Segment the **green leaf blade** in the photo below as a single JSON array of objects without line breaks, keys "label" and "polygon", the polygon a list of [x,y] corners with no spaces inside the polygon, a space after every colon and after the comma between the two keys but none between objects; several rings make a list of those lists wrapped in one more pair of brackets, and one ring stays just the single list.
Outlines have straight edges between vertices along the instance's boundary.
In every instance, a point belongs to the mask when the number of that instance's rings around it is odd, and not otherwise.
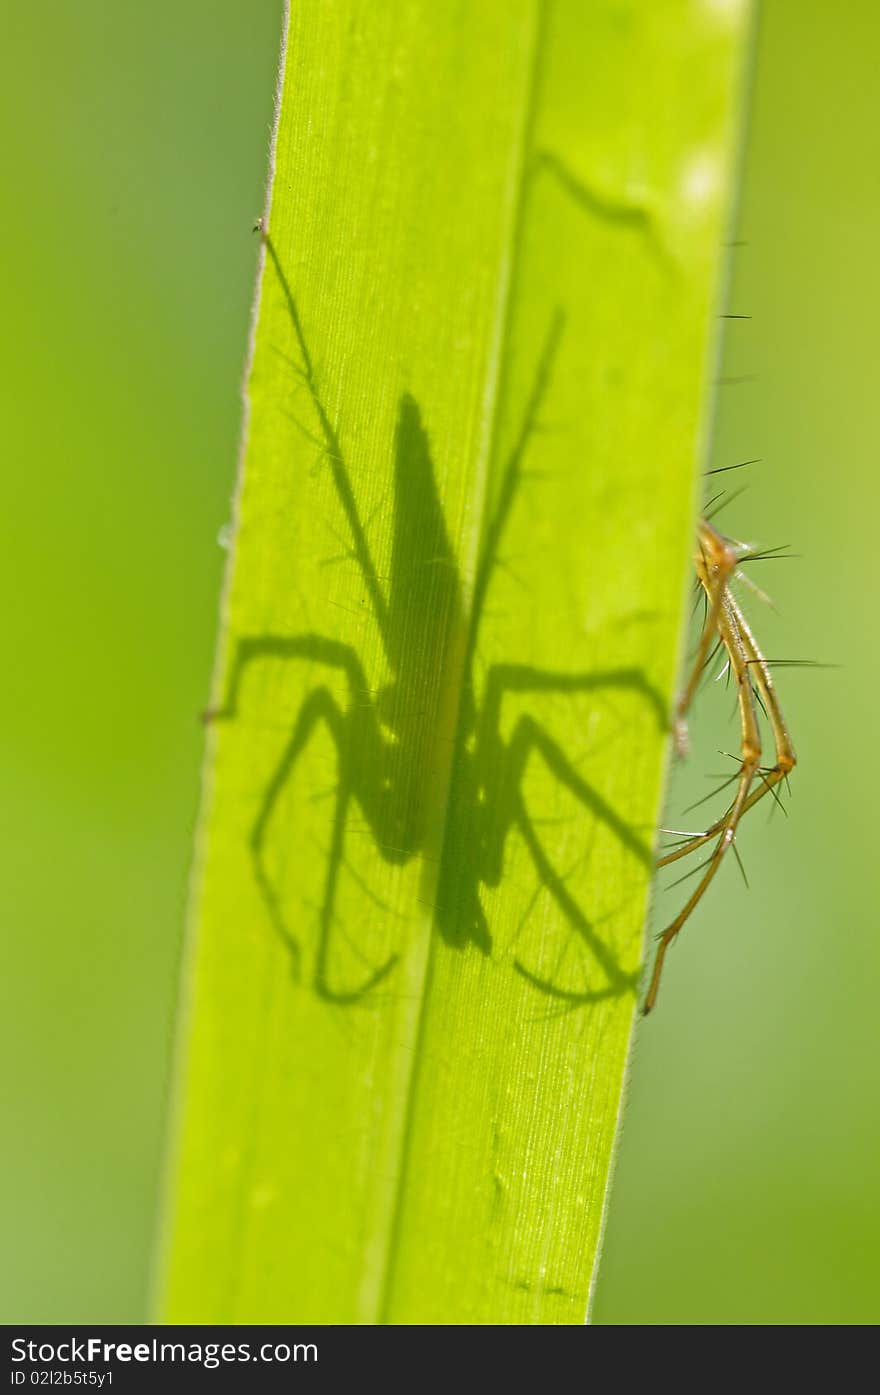
[{"label": "green leaf blade", "polygon": [[249,386],[250,415],[217,707],[230,710],[215,724],[194,925],[196,948],[170,1237],[166,1314],[175,1321],[583,1321],[597,1251],[633,1013],[693,506],[703,387],[733,141],[734,99],[747,14],[719,8],[582,6],[330,5],[311,0],[292,13],[277,140],[271,223]]}]

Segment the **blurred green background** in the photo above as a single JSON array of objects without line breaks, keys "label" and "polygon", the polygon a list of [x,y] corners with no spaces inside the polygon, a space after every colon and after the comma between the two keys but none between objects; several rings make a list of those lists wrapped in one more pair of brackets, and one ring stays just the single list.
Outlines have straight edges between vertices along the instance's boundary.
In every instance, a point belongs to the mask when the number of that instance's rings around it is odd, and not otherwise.
[{"label": "blurred green background", "polygon": [[[752,890],[746,891],[735,867],[728,866],[670,956],[657,1013],[639,1030],[594,1316],[597,1322],[858,1323],[880,1320],[880,1031],[877,1001],[880,967],[874,814],[880,764],[874,727],[878,686],[876,531],[880,453],[877,329],[880,312],[880,121],[876,64],[880,46],[880,7],[862,0],[837,8],[812,0],[765,0],[759,27],[741,197],[727,309],[755,317],[725,324],[722,378],[747,378],[719,386],[710,464],[716,467],[757,456],[761,463],[709,483],[748,490],[716,520],[727,532],[766,545],[789,543],[799,559],[754,564],[749,576],[769,592],[780,614],[740,591],[766,655],[840,663],[840,670],[778,669],[777,686],[801,762],[792,779],[789,819],[762,806],[748,820],[738,841]],[[682,817],[682,808],[712,788],[704,776],[731,764],[715,752],[738,749],[732,697],[719,683],[697,706],[691,769],[674,775],[665,819],[674,827],[699,827],[711,804]],[[663,929],[688,886],[656,899],[651,929]]]},{"label": "blurred green background", "polygon": [[241,416],[239,395],[257,250],[250,228],[262,205],[282,8],[280,0],[156,0],[148,6],[81,0],[37,6],[14,1],[3,9],[4,217],[0,226],[5,303],[0,372],[7,488],[1,556],[6,677],[0,690],[5,795],[0,880],[6,948],[0,1005],[4,1134],[0,1189],[5,1250],[0,1315],[5,1320],[132,1320],[144,1317],[172,1039],[176,978],[204,737],[197,717],[208,695],[223,559],[216,537],[229,512]]},{"label": "blurred green background", "polygon": [[[0,726],[6,787],[0,877],[7,964],[0,993],[5,1133],[0,1189],[8,1261],[1,1274],[0,1321],[144,1320],[170,1066],[178,959],[203,745],[197,715],[207,696],[224,559],[216,537],[228,516],[240,421],[239,395],[256,253],[249,227],[261,207],[282,2],[159,0],[148,9],[55,1],[42,8],[10,4],[4,18],[7,217],[0,228],[7,295],[0,375],[8,483],[2,566],[6,657]],[[876,339],[880,310],[880,130],[876,81],[880,10],[867,0],[835,10],[818,0],[765,0],[759,34],[728,308],[754,318],[726,323],[723,374],[717,399],[711,464],[762,456],[762,463],[719,481],[749,487],[718,519],[729,532],[766,545],[789,542],[802,558],[752,569],[779,609],[746,603],[769,656],[824,659],[841,669],[778,671],[778,685],[800,755],[788,818],[756,811],[740,839],[752,890],[728,867],[671,956],[658,1011],[638,1034],[594,1319],[598,1322],[870,1322],[879,1319],[880,1034],[876,1002],[880,963],[871,839],[879,760],[870,719],[878,684],[874,528],[880,436]],[[675,826],[737,738],[722,684],[699,701],[690,768],[675,772],[666,816]],[[656,896],[654,929],[681,900],[681,890]]]}]

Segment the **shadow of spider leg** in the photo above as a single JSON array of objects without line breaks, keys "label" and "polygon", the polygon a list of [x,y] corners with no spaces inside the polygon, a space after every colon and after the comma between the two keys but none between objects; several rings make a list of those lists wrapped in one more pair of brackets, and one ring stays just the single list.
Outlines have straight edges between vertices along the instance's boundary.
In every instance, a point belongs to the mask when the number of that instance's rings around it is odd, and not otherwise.
[{"label": "shadow of spider leg", "polygon": [[484,796],[482,808],[495,810],[492,835],[484,838],[485,852],[481,878],[486,884],[497,885],[503,876],[504,846],[509,829],[515,827],[523,838],[541,885],[549,892],[567,921],[599,965],[608,983],[604,988],[575,993],[560,987],[514,960],[514,968],[534,986],[549,995],[582,1004],[636,990],[637,972],[625,973],[566,885],[566,878],[552,864],[526,806],[522,790],[531,756],[538,755],[557,781],[646,868],[652,867],[652,851],[639,835],[577,770],[556,740],[530,713],[520,716],[507,744],[500,735],[501,707],[505,693],[578,694],[603,689],[630,690],[646,699],[662,728],[666,724],[664,700],[637,668],[577,673],[552,673],[521,665],[497,665],[490,671],[475,758],[479,769]]},{"label": "shadow of spider leg", "polygon": [[[382,739],[375,708],[358,655],[350,646],[316,634],[287,637],[271,635],[247,637],[239,642],[231,672],[226,705],[205,715],[208,721],[230,720],[237,715],[243,676],[248,666],[258,659],[302,659],[344,672],[348,682],[350,704],[343,710],[326,684],[313,688],[302,702],[291,733],[262,796],[248,841],[256,881],[273,929],[290,954],[295,975],[299,976],[301,953],[299,942],[288,926],[282,904],[266,861],[268,835],[276,806],[314,732],[323,723],[334,745],[338,768],[332,831],[319,918],[319,929],[312,985],[318,996],[337,1004],[351,1004],[366,995],[391,972],[399,956],[392,955],[353,988],[333,987],[329,980],[330,943],[334,927],[338,878],[344,860],[346,819],[352,797],[357,798],[372,826],[377,816],[369,798],[376,772],[388,766],[388,744]],[[366,786],[358,771],[370,771]],[[359,752],[358,765],[353,764],[351,752]]]},{"label": "shadow of spider leg", "polygon": [[539,839],[523,799],[519,797],[516,804],[515,823],[528,848],[541,884],[551,895],[565,916],[570,926],[593,954],[606,976],[607,987],[580,991],[568,989],[531,970],[518,958],[514,959],[514,969],[534,987],[547,996],[573,1005],[585,1005],[618,996],[627,991],[635,992],[637,974],[625,974],[568,889],[565,876],[559,873],[550,861]]}]

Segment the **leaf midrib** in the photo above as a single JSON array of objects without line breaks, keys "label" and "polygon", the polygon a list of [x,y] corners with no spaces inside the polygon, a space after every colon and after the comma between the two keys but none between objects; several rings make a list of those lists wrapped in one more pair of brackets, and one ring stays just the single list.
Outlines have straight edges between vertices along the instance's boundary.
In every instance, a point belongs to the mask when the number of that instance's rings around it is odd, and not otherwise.
[{"label": "leaf midrib", "polygon": [[[501,240],[495,327],[487,360],[482,416],[482,437],[476,457],[471,496],[476,506],[468,514],[480,523],[470,531],[470,549],[461,566],[462,599],[467,620],[465,639],[446,678],[445,687],[456,698],[453,720],[455,736],[445,768],[443,784],[436,784],[436,817],[429,819],[430,832],[422,857],[419,899],[422,905],[433,906],[436,898],[448,828],[452,775],[461,737],[461,702],[480,617],[474,605],[480,555],[484,542],[494,456],[505,389],[504,356],[521,255],[526,206],[527,174],[540,82],[547,0],[533,0],[529,57],[526,64],[521,107],[522,119],[518,136],[511,149],[505,236]],[[405,1218],[405,1207],[413,1138],[412,1124],[422,1064],[426,1014],[434,968],[436,939],[433,913],[426,912],[422,929],[423,965],[413,1029],[411,1063],[404,1098],[395,1189],[392,1198],[383,1259],[369,1321],[383,1324],[392,1321],[396,1265]]]}]

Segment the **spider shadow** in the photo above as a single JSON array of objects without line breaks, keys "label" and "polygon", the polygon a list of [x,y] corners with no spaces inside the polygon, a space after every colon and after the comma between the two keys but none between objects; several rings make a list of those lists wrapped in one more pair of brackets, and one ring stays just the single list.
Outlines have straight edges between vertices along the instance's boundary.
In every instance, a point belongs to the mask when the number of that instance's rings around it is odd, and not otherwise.
[{"label": "spider shadow", "polygon": [[455,664],[462,676],[443,845],[436,885],[435,925],[446,943],[461,950],[470,944],[490,955],[492,939],[480,889],[502,883],[507,840],[514,829],[524,842],[537,880],[601,970],[602,982],[585,993],[570,993],[515,961],[515,967],[536,989],[574,1006],[635,990],[636,975],[625,972],[556,869],[526,807],[523,784],[528,763],[539,758],[572,798],[646,868],[653,867],[652,849],[586,779],[548,730],[531,715],[521,715],[507,739],[501,734],[501,707],[508,694],[580,694],[605,689],[629,691],[645,701],[665,730],[665,701],[638,668],[583,672],[547,672],[524,664],[494,664],[485,676],[479,701],[474,680],[474,659],[480,623],[503,532],[522,480],[522,464],[548,386],[563,330],[563,316],[557,312],[550,325],[518,436],[505,463],[498,495],[478,560],[470,615],[466,616],[461,581],[440,501],[429,439],[419,405],[409,392],[399,398],[394,435],[394,516],[389,575],[382,579],[376,569],[345,454],[320,392],[297,304],[270,237],[263,239],[285,300],[300,361],[291,363],[318,428],[312,436],[332,474],[336,497],[347,522],[349,556],[366,591],[390,677],[376,692],[353,645],[311,631],[297,635],[259,634],[240,638],[232,654],[223,705],[206,716],[218,722],[240,714],[245,676],[254,664],[270,659],[319,665],[343,681],[344,701],[323,681],[306,693],[259,804],[248,837],[253,874],[273,930],[286,947],[296,977],[302,974],[303,946],[289,923],[282,892],[270,866],[269,851],[279,802],[295,781],[298,764],[315,734],[324,729],[336,756],[336,780],[311,979],[312,989],[324,1001],[347,1006],[362,1001],[392,974],[400,954],[364,966],[356,979],[341,973],[333,948],[340,933],[336,905],[352,812],[358,810],[373,846],[385,862],[400,866],[425,853],[433,795],[449,757],[448,737],[442,742],[444,673]]}]

